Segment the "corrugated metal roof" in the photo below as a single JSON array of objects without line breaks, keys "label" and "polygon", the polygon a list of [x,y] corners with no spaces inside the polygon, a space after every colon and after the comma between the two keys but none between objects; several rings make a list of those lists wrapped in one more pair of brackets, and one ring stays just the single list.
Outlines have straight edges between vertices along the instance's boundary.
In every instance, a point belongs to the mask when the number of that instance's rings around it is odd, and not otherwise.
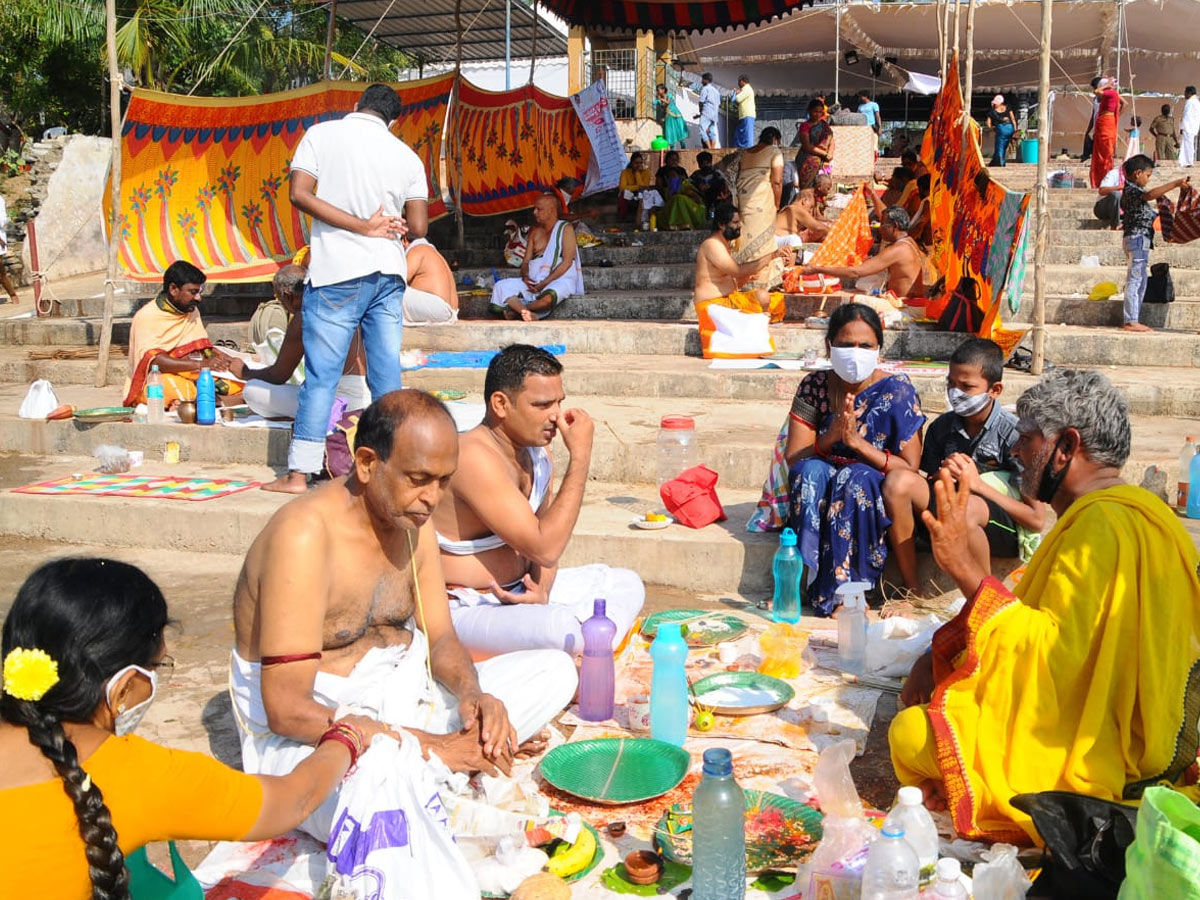
[{"label": "corrugated metal roof", "polygon": [[[374,26],[374,37],[396,48],[432,62],[454,61],[456,53],[455,0],[339,0],[337,11],[338,17],[369,33]],[[463,31],[462,51],[464,60],[497,60],[505,57],[505,34],[506,0],[462,0],[461,21]],[[512,56],[529,58],[533,49],[534,17],[532,9],[522,0],[513,0],[511,14]],[[548,19],[544,13],[538,17],[537,53],[539,57],[566,54],[566,37],[556,22]]]}]

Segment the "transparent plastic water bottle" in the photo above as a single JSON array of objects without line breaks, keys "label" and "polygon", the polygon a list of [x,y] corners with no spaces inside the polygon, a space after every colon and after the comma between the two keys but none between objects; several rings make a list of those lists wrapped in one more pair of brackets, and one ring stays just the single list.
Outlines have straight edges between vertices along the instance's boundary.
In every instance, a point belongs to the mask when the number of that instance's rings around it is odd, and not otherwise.
[{"label": "transparent plastic water bottle", "polygon": [[151,424],[162,424],[164,417],[164,389],[162,376],[159,368],[157,364],[151,366],[146,382],[147,412],[147,421]]},{"label": "transparent plastic water bottle", "polygon": [[616,624],[606,616],[606,599],[596,598],[594,602],[594,615],[581,625],[584,645],[582,664],[580,669],[578,713],[581,718],[588,721],[603,721],[612,718],[614,710],[615,672],[613,653],[613,644],[616,634]]},{"label": "transparent plastic water bottle", "polygon": [[703,777],[693,796],[693,900],[743,900],[746,891],[745,802],[743,792],[733,777],[731,752],[726,749],[709,749],[703,754]]},{"label": "transparent plastic water bottle", "polygon": [[1200,452],[1193,457],[1189,467],[1189,492],[1186,507],[1187,518],[1200,519]]},{"label": "transparent plastic water bottle", "polygon": [[650,707],[651,737],[681,747],[686,737],[690,713],[688,698],[688,687],[685,670],[688,647],[683,638],[680,624],[665,622],[660,624],[650,650],[653,662]]},{"label": "transparent plastic water bottle", "polygon": [[885,824],[880,835],[871,846],[863,872],[861,900],[919,900],[919,864],[916,854],[904,839],[904,831],[897,826]]},{"label": "transparent plastic water bottle", "polygon": [[659,486],[675,478],[684,471],[699,464],[695,433],[695,423],[692,418],[679,415],[667,415],[660,420],[660,429],[657,440],[657,482]]},{"label": "transparent plastic water bottle", "polygon": [[941,900],[969,900],[970,895],[961,881],[961,865],[957,859],[947,858],[938,861],[936,865],[936,880],[927,895]]},{"label": "transparent plastic water bottle", "polygon": [[1188,502],[1190,483],[1190,471],[1191,463],[1197,452],[1197,447],[1194,436],[1187,436],[1180,455],[1180,468],[1178,480],[1177,509],[1186,510]]},{"label": "transparent plastic water bottle", "polygon": [[885,824],[891,824],[904,831],[906,841],[917,856],[920,869],[920,882],[923,887],[934,879],[939,850],[938,831],[932,817],[923,804],[923,795],[920,787],[906,786],[899,789],[896,804],[885,818]]},{"label": "transparent plastic water bottle", "polygon": [[867,582],[849,582],[839,586],[835,592],[841,601],[841,609],[837,614],[840,665],[844,671],[852,673],[862,673],[865,668],[867,633],[866,605],[865,592],[870,586]]},{"label": "transparent plastic water bottle", "polygon": [[785,528],[780,535],[779,547],[774,557],[772,568],[774,583],[774,589],[772,603],[772,615],[774,622],[795,623],[800,621],[803,568],[803,562],[797,547],[797,534],[790,528]]},{"label": "transparent plastic water bottle", "polygon": [[210,368],[201,368],[197,384],[196,415],[196,423],[200,425],[211,425],[215,423],[216,417],[216,403],[215,384]]}]

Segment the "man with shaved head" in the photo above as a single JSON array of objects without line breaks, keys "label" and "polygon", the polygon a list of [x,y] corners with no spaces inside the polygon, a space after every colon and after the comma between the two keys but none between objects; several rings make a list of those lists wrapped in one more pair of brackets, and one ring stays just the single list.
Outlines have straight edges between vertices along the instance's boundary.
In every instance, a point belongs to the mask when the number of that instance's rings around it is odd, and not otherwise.
[{"label": "man with shaved head", "polygon": [[543,194],[535,200],[534,213],[535,224],[528,234],[526,252],[519,277],[502,279],[494,284],[490,306],[492,312],[505,318],[527,321],[544,318],[569,296],[580,296],[585,294],[574,228],[570,223],[560,220],[557,199],[551,194]]},{"label": "man with shaved head", "polygon": [[[386,394],[366,409],[356,429],[352,472],[289,503],[276,512],[249,550],[234,593],[235,650],[232,657],[231,686],[246,772],[265,774],[289,773],[328,729],[339,709],[373,717],[405,731],[400,739],[417,741],[426,756],[432,751],[454,772],[509,773],[515,755],[542,750],[545,724],[571,701],[577,680],[572,658],[558,649],[531,650],[499,656],[475,666],[452,627],[432,515],[458,464],[458,439],[453,420],[441,402],[420,391],[402,390]],[[337,795],[301,826],[320,840],[328,840]]]},{"label": "man with shaved head", "polygon": [[[276,299],[288,316],[283,333],[275,326],[269,327],[256,343],[275,354],[274,361],[264,368],[252,368],[236,357],[230,364],[231,371],[247,382],[242,397],[254,413],[270,419],[295,419],[299,404],[300,384],[304,381],[303,311],[304,281],[307,270],[300,265],[286,265],[273,278]],[[335,395],[344,398],[349,409],[364,409],[371,401],[365,374],[366,366],[360,333],[355,333]]]}]

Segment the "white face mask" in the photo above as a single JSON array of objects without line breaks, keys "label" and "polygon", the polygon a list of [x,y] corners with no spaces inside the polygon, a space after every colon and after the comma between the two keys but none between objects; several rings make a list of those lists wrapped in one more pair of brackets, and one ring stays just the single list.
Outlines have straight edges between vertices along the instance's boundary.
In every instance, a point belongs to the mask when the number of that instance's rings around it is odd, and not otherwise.
[{"label": "white face mask", "polygon": [[871,376],[877,366],[879,358],[879,350],[854,347],[830,347],[830,362],[835,373],[843,381],[849,384],[859,384]]},{"label": "white face mask", "polygon": [[147,677],[151,685],[151,696],[144,701],[128,709],[114,711],[114,731],[117,736],[124,736],[134,732],[144,717],[155,697],[157,686],[157,676],[155,671],[145,669],[134,664],[121,669],[110,678],[106,690],[106,697],[109,707],[113,710],[113,689],[122,676],[131,671],[139,673]]},{"label": "white face mask", "polygon": [[954,412],[963,417],[969,417],[983,410],[991,398],[989,393],[977,394],[969,394],[957,388],[951,387],[947,389],[947,402]]}]

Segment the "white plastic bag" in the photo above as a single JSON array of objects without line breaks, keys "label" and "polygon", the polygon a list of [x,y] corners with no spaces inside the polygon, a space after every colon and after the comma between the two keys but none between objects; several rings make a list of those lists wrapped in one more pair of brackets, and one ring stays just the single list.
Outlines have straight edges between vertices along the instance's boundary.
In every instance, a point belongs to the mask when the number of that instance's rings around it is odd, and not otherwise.
[{"label": "white plastic bag", "polygon": [[52,386],[47,379],[38,379],[32,383],[20,406],[18,414],[21,418],[32,419],[43,419],[60,405]]},{"label": "white plastic bag", "polygon": [[997,844],[983,854],[986,861],[976,866],[973,875],[973,894],[976,900],[1022,900],[1032,885],[1018,859],[1016,847],[1006,844]]},{"label": "white plastic bag", "polygon": [[481,891],[466,859],[455,842],[437,785],[436,768],[441,762],[422,758],[418,742],[409,736],[401,743],[379,734],[344,783],[338,801],[328,847],[328,886],[330,896],[368,900],[478,900]]}]

